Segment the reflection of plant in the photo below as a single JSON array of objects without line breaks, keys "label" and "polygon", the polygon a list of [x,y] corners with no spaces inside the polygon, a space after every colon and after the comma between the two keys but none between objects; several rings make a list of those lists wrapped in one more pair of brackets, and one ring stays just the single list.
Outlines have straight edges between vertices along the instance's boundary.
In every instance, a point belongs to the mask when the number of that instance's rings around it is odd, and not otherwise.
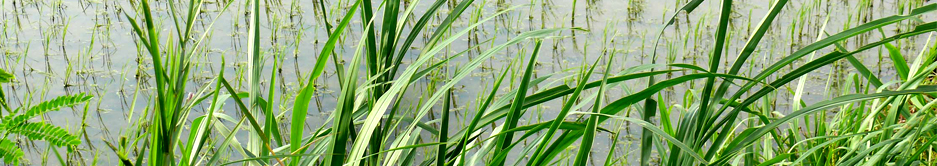
[{"label": "reflection of plant", "polygon": [[[55,146],[73,146],[81,144],[79,138],[75,135],[69,134],[65,129],[43,122],[28,122],[28,120],[47,112],[59,110],[60,108],[73,106],[90,100],[91,96],[83,93],[75,95],[61,96],[51,100],[42,102],[21,112],[22,108],[11,109],[7,103],[4,94],[0,88],[0,103],[10,114],[0,118],[0,130],[3,134],[0,140],[0,155],[5,163],[12,164],[18,164],[24,155],[24,153],[15,143],[7,138],[8,134],[16,134],[24,136],[32,140],[44,140]],[[0,83],[7,83],[13,80],[13,75],[0,69]]]}]

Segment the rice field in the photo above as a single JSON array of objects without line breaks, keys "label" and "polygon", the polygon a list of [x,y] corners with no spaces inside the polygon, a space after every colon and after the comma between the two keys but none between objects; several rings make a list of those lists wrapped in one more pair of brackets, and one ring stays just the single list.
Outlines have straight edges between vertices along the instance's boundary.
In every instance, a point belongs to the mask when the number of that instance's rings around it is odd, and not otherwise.
[{"label": "rice field", "polygon": [[937,165],[937,2],[916,0],[431,0],[0,0],[0,165],[119,165],[123,166],[260,165],[304,166],[411,165],[463,166],[492,165]]}]

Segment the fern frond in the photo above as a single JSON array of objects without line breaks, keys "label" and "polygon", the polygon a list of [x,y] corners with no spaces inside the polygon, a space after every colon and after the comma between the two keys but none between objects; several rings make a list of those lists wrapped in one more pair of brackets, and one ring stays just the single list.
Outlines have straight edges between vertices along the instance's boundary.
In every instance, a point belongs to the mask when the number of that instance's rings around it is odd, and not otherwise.
[{"label": "fern frond", "polygon": [[58,97],[54,99],[42,102],[30,108],[23,114],[9,118],[4,118],[4,126],[12,128],[20,124],[24,123],[31,118],[41,115],[44,113],[58,110],[64,107],[68,107],[82,103],[86,102],[93,97],[84,93],[79,93],[81,94],[62,96]]},{"label": "fern frond", "polygon": [[3,160],[3,162],[9,164],[18,165],[20,161],[24,156],[24,152],[13,142],[7,139],[0,139],[0,156],[2,156]]},{"label": "fern frond", "polygon": [[81,143],[78,137],[70,134],[65,130],[56,126],[50,124],[44,123],[24,123],[24,124],[9,128],[9,132],[19,134],[27,137],[32,140],[44,140],[52,144],[57,146],[74,145],[78,145]]}]

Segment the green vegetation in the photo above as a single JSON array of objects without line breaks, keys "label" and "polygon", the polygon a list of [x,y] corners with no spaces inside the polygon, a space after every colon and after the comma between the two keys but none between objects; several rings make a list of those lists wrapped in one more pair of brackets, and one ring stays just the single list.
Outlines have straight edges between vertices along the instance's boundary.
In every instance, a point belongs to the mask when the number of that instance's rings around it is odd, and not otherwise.
[{"label": "green vegetation", "polygon": [[[5,111],[0,122],[0,154],[8,165],[30,164],[22,148],[34,144],[16,140],[14,135],[47,142],[61,165],[92,165],[113,162],[123,166],[256,165],[436,165],[441,166],[496,165],[937,165],[937,43],[931,41],[937,25],[926,18],[937,13],[937,5],[900,1],[899,14],[872,19],[871,14],[855,16],[869,19],[846,23],[842,30],[827,30],[830,20],[810,17],[818,3],[795,7],[789,0],[772,0],[761,15],[736,11],[742,2],[727,0],[709,2],[717,22],[681,20],[697,15],[704,0],[677,0],[676,12],[668,12],[640,53],[651,61],[636,65],[625,63],[635,58],[614,43],[622,30],[606,27],[604,33],[574,26],[581,15],[589,15],[596,2],[572,1],[571,26],[544,26],[516,32],[497,32],[514,24],[513,12],[534,6],[475,0],[435,0],[431,2],[400,0],[342,0],[329,9],[322,0],[285,4],[279,1],[165,1],[136,0],[119,7],[120,19],[126,19],[137,57],[131,104],[124,110],[129,126],[109,128],[118,132],[118,138],[88,134],[87,116],[92,97],[86,94],[67,95],[30,105],[31,91],[23,107],[12,109],[0,88],[0,103]],[[29,122],[46,113],[85,104],[78,134],[45,122]],[[550,43],[570,39],[578,48],[576,35],[604,35],[598,54],[582,50],[583,58],[564,55],[564,48]],[[93,69],[80,63],[96,60],[91,47],[79,54],[92,60],[66,61],[65,87],[81,83]],[[893,78],[865,65],[861,56],[879,49],[879,59],[892,64]],[[217,51],[211,40],[247,35],[246,46],[237,45],[232,53]],[[560,59],[578,59],[582,63],[557,64],[561,71],[553,73],[539,71],[549,64],[542,59],[559,54]],[[215,23],[232,16],[234,32],[243,27],[245,34],[216,35]],[[788,31],[792,37],[788,53],[763,44]],[[821,97],[810,96],[809,79],[822,74],[828,75]],[[323,40],[301,41],[305,29],[324,28]],[[646,1],[630,0],[627,18],[638,17]],[[295,76],[285,77],[282,68],[291,57],[298,67]],[[16,82],[8,71],[15,66],[0,66],[0,83]],[[678,50],[681,41],[689,52],[701,52],[705,65],[698,65],[695,57]],[[304,25],[290,19],[307,15],[315,17],[316,26]],[[779,16],[800,7],[799,19],[788,22]],[[739,13],[759,22],[739,29]],[[103,139],[109,150],[94,149],[92,139]],[[485,33],[512,33],[487,39],[477,37]],[[490,63],[506,55],[500,70]],[[815,33],[795,32],[816,24]],[[298,52],[303,47],[315,47],[316,53]],[[498,9],[484,9],[486,3],[497,3]],[[302,6],[311,6],[315,11],[298,12]],[[699,32],[712,25],[712,36]],[[59,154],[59,146],[68,149],[65,157]],[[588,6],[577,15],[577,4]],[[475,96],[465,97],[465,85]],[[912,43],[919,38],[927,39],[927,43]],[[466,82],[480,78],[481,85]],[[5,64],[28,62],[14,59]],[[311,118],[317,110],[322,117]],[[494,32],[484,31],[494,24]]]},{"label": "green vegetation", "polygon": [[[0,132],[4,133],[0,141],[0,157],[2,157],[4,163],[13,164],[19,164],[23,160],[24,154],[23,150],[17,146],[15,142],[10,139],[11,134],[21,135],[31,140],[43,140],[48,142],[51,146],[72,148],[82,143],[77,136],[70,133],[67,130],[51,124],[43,122],[29,122],[29,120],[34,118],[47,112],[56,111],[62,108],[75,106],[89,101],[93,96],[82,94],[63,96],[47,101],[42,102],[28,108],[22,107],[12,109],[7,102],[3,91],[0,89],[0,104],[7,114],[2,117],[2,122],[0,122]],[[4,83],[8,83],[14,80],[14,76],[0,68],[0,84]],[[62,158],[59,154],[57,157]]]}]

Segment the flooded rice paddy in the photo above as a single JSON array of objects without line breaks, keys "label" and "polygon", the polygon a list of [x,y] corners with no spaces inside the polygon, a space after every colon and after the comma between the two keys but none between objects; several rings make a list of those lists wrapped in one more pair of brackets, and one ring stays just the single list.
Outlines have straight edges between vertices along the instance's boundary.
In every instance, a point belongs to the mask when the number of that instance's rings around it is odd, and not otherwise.
[{"label": "flooded rice paddy", "polygon": [[[138,17],[133,9],[140,1],[102,0],[0,0],[0,68],[14,74],[15,82],[1,86],[10,105],[31,105],[60,96],[86,93],[95,97],[84,104],[45,114],[38,119],[62,127],[79,136],[81,143],[72,150],[50,146],[46,142],[13,137],[26,153],[26,160],[33,165],[117,165],[121,162],[114,148],[140,132],[141,122],[150,120],[156,98],[154,62],[136,35],[128,17]],[[452,35],[488,17],[493,18],[468,31],[431,58],[426,66],[454,57],[439,68],[420,77],[398,98],[400,110],[417,109],[458,71],[488,50],[525,32],[553,28],[568,28],[544,37],[530,77],[535,81],[527,91],[532,94],[559,85],[575,86],[579,75],[598,60],[599,64],[590,80],[599,81],[606,70],[613,76],[655,67],[659,70],[680,69],[666,64],[690,64],[708,68],[720,19],[720,1],[706,1],[690,14],[678,14],[673,25],[663,30],[665,21],[687,2],[679,0],[475,0],[443,35]],[[260,75],[261,93],[272,88],[272,117],[281,120],[275,125],[287,134],[297,94],[301,92],[332,32],[328,27],[336,26],[355,2],[350,0],[264,0],[259,15]],[[916,0],[832,0],[828,1],[792,0],[783,10],[738,74],[750,78],[763,69],[823,37],[887,16],[907,14],[912,9],[932,3]],[[193,23],[195,38],[205,34],[200,49],[193,53],[184,95],[186,101],[193,100],[216,88],[216,78],[220,73],[237,91],[250,92],[252,63],[251,26],[251,1],[205,0]],[[535,42],[531,40],[512,44],[500,50],[452,87],[451,128],[465,128],[490,91],[497,91],[497,97],[506,96],[518,87],[529,57],[534,51]],[[806,80],[783,85],[756,104],[770,114],[786,115],[802,107],[790,105],[796,96],[808,105],[852,93],[858,71],[850,61],[842,59],[802,76]],[[304,126],[307,135],[325,126],[329,126],[342,94],[341,74],[334,64],[351,64],[370,23],[355,15],[337,43],[334,54],[315,83]],[[596,132],[590,165],[600,165],[611,158],[621,165],[640,165],[642,127],[629,121],[614,120],[599,124],[599,128],[615,132]],[[733,2],[720,72],[727,72],[775,0],[746,0]],[[694,101],[705,85],[705,78],[666,88],[658,93],[660,101],[670,109],[670,121],[678,122],[685,111],[700,108]],[[636,79],[610,85],[602,95],[595,90],[586,90],[572,109],[588,113],[595,105],[591,102],[599,96],[607,104],[646,88],[648,79]],[[176,26],[171,10],[187,10],[172,5],[185,6],[188,2],[171,2],[161,0],[149,2],[160,31],[163,45],[172,45],[180,30]],[[854,56],[884,82],[900,79],[885,47],[875,47]],[[903,21],[837,43],[844,49],[852,50],[912,28],[918,22]],[[554,120],[568,97],[529,107],[519,120],[521,126]],[[926,33],[893,42],[910,63],[934,43],[932,34]],[[422,31],[403,53],[401,72],[420,56],[435,31]],[[397,23],[405,27],[413,26],[418,18],[432,6],[433,0],[402,0],[400,7],[414,11],[407,21]],[[459,1],[447,1],[426,25],[430,29],[438,27]],[[221,112],[232,118],[219,124],[232,127],[242,114],[233,100],[226,100]],[[834,51],[831,45],[780,69],[779,73],[787,73],[815,58]],[[438,128],[443,103],[439,103],[421,120],[432,128]],[[192,105],[192,115],[203,115],[212,110],[209,101]],[[621,111],[617,116],[641,118],[643,109],[636,106]],[[690,69],[656,76],[658,81],[696,73]],[[508,157],[508,165],[525,154],[527,148],[516,148]],[[921,22],[937,21],[937,13],[927,13],[919,16]],[[668,154],[655,150],[651,158],[655,166]],[[491,88],[505,70],[507,79],[498,89]],[[373,1],[374,15],[382,17],[381,2]],[[538,139],[521,140],[518,146],[534,146]],[[244,143],[250,136],[247,131],[233,135]],[[428,148],[417,156],[435,156],[436,151]],[[581,113],[565,117],[571,121],[588,117]],[[574,146],[558,156],[576,156]],[[231,153],[231,162],[244,157],[243,153]],[[188,135],[193,126],[183,125],[183,135]],[[836,109],[830,113],[819,119],[834,119]],[[367,71],[369,67],[362,65],[348,70]],[[382,26],[386,20],[376,19],[372,26]],[[423,139],[435,140],[433,135],[422,133]],[[656,116],[650,121],[657,124],[662,120]],[[357,77],[359,83],[373,78]],[[399,34],[407,34],[412,30],[404,28]],[[730,91],[739,89],[741,85],[732,85]],[[65,159],[56,159],[56,153],[61,153]],[[189,124],[196,116],[184,118]]]}]

